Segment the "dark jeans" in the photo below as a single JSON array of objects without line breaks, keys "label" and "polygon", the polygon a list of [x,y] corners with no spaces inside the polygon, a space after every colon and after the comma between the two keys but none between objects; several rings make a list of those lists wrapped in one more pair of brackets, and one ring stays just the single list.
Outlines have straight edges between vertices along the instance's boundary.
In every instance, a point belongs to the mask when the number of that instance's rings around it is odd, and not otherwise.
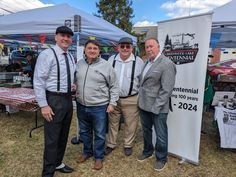
[{"label": "dark jeans", "polygon": [[[77,110],[78,114],[77,114],[79,121],[80,134],[80,138],[83,142],[84,145],[83,150],[83,154],[86,155],[91,155],[93,154],[96,160],[103,160],[104,156],[105,140],[106,133],[107,119],[107,112],[106,114],[107,105],[99,106],[84,106],[79,103],[77,105]],[[93,133],[94,135],[94,149],[93,146]]]},{"label": "dark jeans", "polygon": [[69,130],[73,113],[72,100],[71,96],[60,96],[52,94],[47,94],[47,100],[49,105],[52,109],[55,115],[53,117],[53,121],[49,122],[45,120],[44,123],[44,139],[45,143],[44,154],[44,159],[42,176],[45,177],[49,177],[53,176],[56,167],[60,165],[62,162],[64,155],[68,138]]},{"label": "dark jeans", "polygon": [[143,111],[145,110],[140,109],[140,115],[143,132],[144,143],[144,147],[143,154],[148,156],[152,154],[153,154],[154,149],[152,141],[152,128],[154,124],[154,127],[156,135],[155,154],[157,160],[160,161],[167,161],[168,149],[168,139],[167,120],[167,113],[161,113],[157,115],[151,112]]}]

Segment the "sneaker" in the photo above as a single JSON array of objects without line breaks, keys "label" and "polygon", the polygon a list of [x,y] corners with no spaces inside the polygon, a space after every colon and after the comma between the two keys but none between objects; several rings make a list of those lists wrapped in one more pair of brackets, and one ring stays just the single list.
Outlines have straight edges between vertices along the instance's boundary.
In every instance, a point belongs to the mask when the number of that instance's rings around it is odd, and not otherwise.
[{"label": "sneaker", "polygon": [[102,160],[95,160],[94,166],[93,169],[96,170],[100,170],[103,166]]},{"label": "sneaker", "polygon": [[137,159],[139,162],[143,162],[145,160],[149,158],[152,158],[153,156],[153,154],[149,155],[146,155],[142,154],[138,156]]},{"label": "sneaker", "polygon": [[162,161],[156,161],[154,165],[154,170],[158,171],[162,171],[165,167],[167,163],[168,162]]},{"label": "sneaker", "polygon": [[128,147],[130,148],[124,148],[124,153],[126,156],[130,156],[132,153],[133,152],[132,147]]},{"label": "sneaker", "polygon": [[111,153],[111,152],[115,149],[107,146],[105,150],[105,155],[107,155]]}]

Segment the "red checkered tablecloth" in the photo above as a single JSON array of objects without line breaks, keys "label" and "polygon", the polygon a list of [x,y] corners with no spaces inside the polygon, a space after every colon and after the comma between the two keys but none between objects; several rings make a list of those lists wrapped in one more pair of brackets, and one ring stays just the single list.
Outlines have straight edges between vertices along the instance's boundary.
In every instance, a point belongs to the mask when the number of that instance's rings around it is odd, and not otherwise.
[{"label": "red checkered tablecloth", "polygon": [[0,87],[0,103],[2,104],[11,106],[20,110],[29,111],[35,111],[40,108],[39,107],[35,99],[34,91],[33,89],[25,88],[12,88]]}]

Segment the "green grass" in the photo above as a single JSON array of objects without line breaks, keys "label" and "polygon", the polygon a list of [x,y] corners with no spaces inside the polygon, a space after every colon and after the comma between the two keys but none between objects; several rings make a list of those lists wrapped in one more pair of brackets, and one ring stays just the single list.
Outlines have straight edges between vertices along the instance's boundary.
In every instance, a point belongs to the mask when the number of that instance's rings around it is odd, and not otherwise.
[{"label": "green grass", "polygon": [[[179,159],[169,156],[168,164],[164,171],[160,172],[153,171],[154,158],[148,160],[142,163],[138,162],[136,158],[142,150],[142,133],[140,127],[138,128],[137,137],[135,143],[134,152],[130,157],[126,157],[123,152],[122,142],[123,130],[120,131],[118,143],[120,145],[104,160],[104,168],[99,171],[92,170],[93,164],[94,162],[92,158],[82,164],[77,164],[76,161],[79,155],[82,151],[82,145],[71,145],[70,140],[76,132],[76,118],[74,114],[67,149],[64,159],[65,163],[75,168],[76,172],[68,175],[56,173],[56,176],[61,177],[63,176],[72,177],[150,177],[154,176],[163,177],[167,176],[170,177],[236,177],[236,152],[219,148],[219,140],[216,128],[212,123],[213,121],[213,113],[204,113],[202,130],[207,133],[201,135],[200,156],[200,163],[198,166],[187,163],[180,165],[178,163]],[[4,113],[0,113],[0,177],[40,177],[42,168],[43,144],[43,127],[32,132],[32,138],[29,138],[29,132],[34,124],[34,114],[27,112],[19,112],[9,116]],[[40,115],[40,123],[42,123],[42,119]]]}]

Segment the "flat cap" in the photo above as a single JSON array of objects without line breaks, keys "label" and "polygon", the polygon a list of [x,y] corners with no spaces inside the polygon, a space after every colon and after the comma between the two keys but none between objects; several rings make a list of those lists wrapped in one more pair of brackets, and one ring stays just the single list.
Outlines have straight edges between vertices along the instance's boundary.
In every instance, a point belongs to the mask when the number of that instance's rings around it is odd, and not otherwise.
[{"label": "flat cap", "polygon": [[56,29],[56,34],[60,33],[67,34],[71,35],[72,36],[75,34],[73,32],[69,27],[65,26],[61,26]]},{"label": "flat cap", "polygon": [[118,43],[120,44],[125,43],[134,45],[133,44],[133,42],[131,38],[127,37],[124,37],[120,39]]}]

